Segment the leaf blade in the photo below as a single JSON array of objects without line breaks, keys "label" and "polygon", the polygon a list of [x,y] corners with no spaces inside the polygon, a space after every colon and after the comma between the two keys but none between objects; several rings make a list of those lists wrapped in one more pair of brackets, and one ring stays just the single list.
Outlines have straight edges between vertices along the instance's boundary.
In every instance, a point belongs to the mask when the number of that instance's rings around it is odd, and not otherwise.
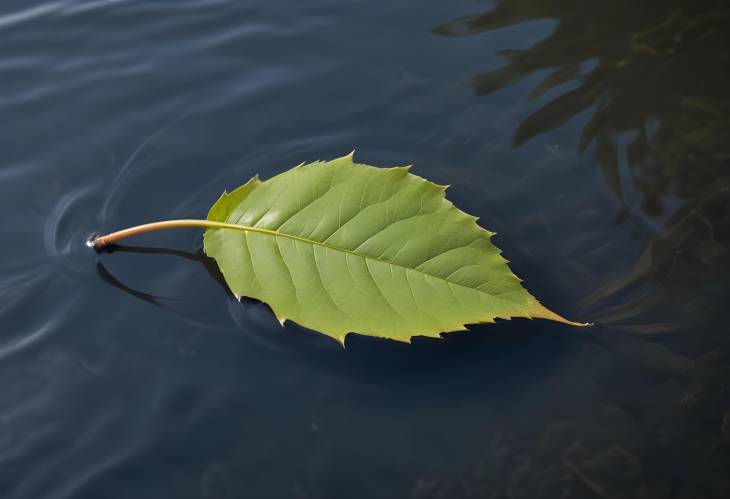
[{"label": "leaf blade", "polygon": [[224,194],[211,209],[208,220],[249,227],[251,231],[205,230],[204,252],[216,260],[231,291],[238,296],[248,296],[268,303],[280,322],[289,319],[341,341],[351,332],[406,341],[417,335],[439,337],[441,332],[463,330],[467,324],[519,317],[541,317],[571,323],[544,307],[522,287],[490,239],[494,234],[476,225],[476,218],[462,212],[444,197],[445,188],[409,173],[409,167],[381,168],[356,163],[350,155],[335,160],[301,165],[265,181],[253,179],[230,194]]}]

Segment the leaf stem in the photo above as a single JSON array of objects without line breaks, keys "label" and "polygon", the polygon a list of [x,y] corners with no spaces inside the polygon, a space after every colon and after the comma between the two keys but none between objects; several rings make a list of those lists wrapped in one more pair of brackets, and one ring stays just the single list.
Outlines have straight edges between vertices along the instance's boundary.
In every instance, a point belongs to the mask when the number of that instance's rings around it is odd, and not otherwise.
[{"label": "leaf stem", "polygon": [[161,230],[183,228],[206,228],[227,229],[255,231],[262,231],[255,228],[246,226],[206,220],[188,219],[179,219],[177,220],[171,220],[161,221],[135,226],[100,236],[96,236],[88,242],[89,246],[95,249],[101,249],[108,245],[120,240],[143,233]]}]

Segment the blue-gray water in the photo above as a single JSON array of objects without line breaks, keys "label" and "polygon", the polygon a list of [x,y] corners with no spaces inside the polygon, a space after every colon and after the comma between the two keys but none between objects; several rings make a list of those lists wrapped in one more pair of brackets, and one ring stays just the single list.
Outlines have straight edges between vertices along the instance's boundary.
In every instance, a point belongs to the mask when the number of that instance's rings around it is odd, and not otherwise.
[{"label": "blue-gray water", "polygon": [[[347,0],[5,1],[0,6],[0,497],[4,499],[436,498],[440,499],[727,498],[730,487],[730,342],[727,314],[730,256],[730,7],[725,1],[592,0],[404,1]],[[489,228],[525,285],[548,306],[570,318],[597,322],[589,332],[542,321],[515,320],[407,345],[349,335],[346,347],[290,323],[282,329],[264,304],[235,301],[201,251],[201,231],[185,230],[147,234],[98,256],[83,245],[90,234],[166,218],[202,218],[218,195],[259,173],[264,179],[303,161],[334,158],[355,149],[359,161],[386,166],[413,163],[415,173],[450,186],[448,198]]]}]

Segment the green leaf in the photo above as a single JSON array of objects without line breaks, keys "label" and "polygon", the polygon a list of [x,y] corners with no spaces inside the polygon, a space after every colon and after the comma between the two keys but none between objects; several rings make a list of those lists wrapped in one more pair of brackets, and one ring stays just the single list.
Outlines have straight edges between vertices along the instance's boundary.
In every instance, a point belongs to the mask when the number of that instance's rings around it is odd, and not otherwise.
[{"label": "green leaf", "polygon": [[330,161],[299,165],[264,182],[255,177],[231,193],[224,193],[209,211],[208,221],[242,226],[240,230],[208,227],[204,236],[204,252],[216,261],[233,295],[255,298],[268,304],[282,324],[288,319],[342,341],[349,332],[409,342],[414,335],[437,337],[443,332],[464,330],[466,325],[516,317],[544,318],[579,326],[548,310],[526,291],[490,239],[494,234],[478,226],[475,217],[465,214],[444,198],[446,188],[409,173],[409,167],[381,168],[354,163],[352,154]]}]

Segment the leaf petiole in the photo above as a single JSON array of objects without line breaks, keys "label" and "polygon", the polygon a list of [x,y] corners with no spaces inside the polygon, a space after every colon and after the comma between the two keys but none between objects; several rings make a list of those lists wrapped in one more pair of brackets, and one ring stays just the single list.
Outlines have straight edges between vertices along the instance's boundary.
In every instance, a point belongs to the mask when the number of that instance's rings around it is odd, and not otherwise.
[{"label": "leaf petiole", "polygon": [[189,219],[179,219],[154,222],[131,227],[104,235],[94,237],[87,242],[88,246],[98,250],[115,242],[129,237],[148,232],[170,229],[185,228],[203,228],[230,229],[257,232],[271,232],[264,229],[207,220]]}]

